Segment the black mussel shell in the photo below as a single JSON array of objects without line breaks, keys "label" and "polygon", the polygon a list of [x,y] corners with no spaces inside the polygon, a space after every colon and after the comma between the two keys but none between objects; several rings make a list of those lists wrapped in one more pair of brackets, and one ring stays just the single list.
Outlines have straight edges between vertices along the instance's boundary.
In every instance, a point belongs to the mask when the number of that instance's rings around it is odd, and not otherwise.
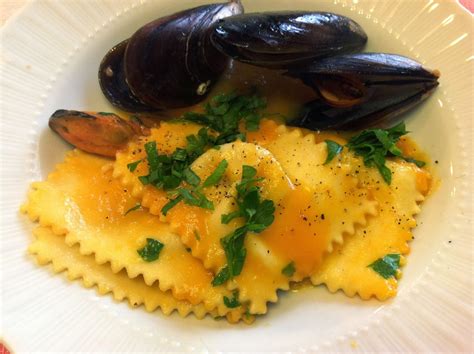
[{"label": "black mussel shell", "polygon": [[317,92],[318,98],[306,104],[300,115],[288,124],[314,130],[331,129],[351,130],[378,126],[385,127],[395,124],[399,115],[416,105],[428,97],[438,85],[439,72],[426,69],[417,61],[399,55],[378,53],[359,53],[328,58],[316,61],[304,67],[289,70],[287,74],[300,79]]},{"label": "black mussel shell", "polygon": [[183,11],[154,21],[142,27],[131,37],[126,49],[124,60],[124,65],[127,82],[134,95],[147,105],[156,108],[175,108],[188,106],[200,102],[206,95],[211,87],[228,65],[229,59],[214,48],[210,42],[210,28],[213,23],[222,18],[244,12],[239,0],[226,3],[206,5]]},{"label": "black mussel shell", "polygon": [[361,50],[367,42],[367,36],[362,28],[354,21],[344,16],[326,12],[314,12],[292,11],[290,12],[275,12],[253,13],[229,17],[221,20],[215,24],[211,37],[213,44],[221,51],[227,55],[239,61],[254,65],[272,68],[286,68],[306,63],[318,58],[353,52]]},{"label": "black mussel shell", "polygon": [[129,40],[127,39],[113,47],[104,57],[99,67],[99,83],[102,91],[106,98],[115,106],[123,110],[133,112],[147,112],[157,110],[142,103],[131,91],[126,81],[124,68],[123,64],[124,54]]}]

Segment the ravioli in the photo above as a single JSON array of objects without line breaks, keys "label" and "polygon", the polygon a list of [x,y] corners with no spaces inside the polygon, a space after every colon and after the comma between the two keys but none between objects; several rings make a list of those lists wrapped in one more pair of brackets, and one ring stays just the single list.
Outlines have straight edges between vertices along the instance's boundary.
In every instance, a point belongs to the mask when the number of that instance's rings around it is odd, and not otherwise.
[{"label": "ravioli", "polygon": [[106,265],[99,265],[95,260],[93,255],[82,255],[78,245],[69,247],[64,241],[64,237],[56,235],[50,228],[38,227],[33,232],[35,238],[29,247],[29,252],[34,255],[39,265],[45,265],[51,263],[55,273],[66,272],[69,280],[82,280],[82,284],[87,288],[96,287],[97,292],[101,295],[112,293],[113,298],[118,301],[122,301],[126,299],[131,307],[136,307],[143,304],[146,310],[150,312],[155,311],[158,307],[166,316],[176,310],[183,317],[192,313],[198,318],[203,318],[208,312],[202,304],[193,305],[187,301],[180,301],[175,299],[170,292],[162,292],[158,285],[149,286],[139,277],[130,280],[125,271],[115,273]]},{"label": "ravioli", "polygon": [[[289,179],[278,162],[268,151],[254,144],[238,142],[222,146],[217,150],[210,150],[204,154],[192,165],[192,169],[203,179],[224,159],[230,163],[226,177],[216,188],[204,192],[206,196],[215,202],[216,207],[214,212],[179,204],[168,219],[174,230],[193,251],[193,255],[204,260],[204,265],[216,272],[225,265],[225,255],[219,240],[241,225],[237,223],[222,225],[220,217],[233,211],[235,185],[240,179],[242,165],[249,164],[257,169],[257,177],[262,177],[267,184],[261,186],[262,198],[270,198],[276,203],[275,220],[271,226],[260,234],[248,233],[245,243],[247,254],[242,273],[227,284],[230,290],[239,290],[239,300],[249,303],[251,313],[265,313],[267,301],[277,301],[277,289],[288,290],[289,282],[300,280],[312,274],[321,262],[325,254],[331,251],[333,242],[342,243],[342,235],[354,233],[354,224],[364,224],[366,214],[375,214],[375,202],[368,199],[368,191],[357,187],[357,179],[349,175],[351,164],[342,160],[351,158],[342,156],[338,161],[326,166],[324,162],[327,155],[326,143],[315,144],[314,140],[283,131],[279,140],[274,140],[272,148],[283,156],[286,150],[288,162],[295,151],[306,157],[298,167],[302,172]],[[291,262],[296,269],[292,276],[284,275],[281,270]]]},{"label": "ravioli", "polygon": [[[252,321],[254,315],[267,313],[267,303],[278,301],[278,290],[288,290],[291,282],[298,282],[309,278],[314,285],[325,284],[331,292],[342,290],[349,296],[359,295],[363,299],[375,297],[382,301],[396,294],[398,277],[380,275],[370,265],[389,254],[401,255],[401,265],[405,262],[404,255],[408,254],[412,228],[416,226],[414,218],[430,187],[430,173],[402,160],[387,161],[387,167],[393,172],[392,185],[386,184],[378,170],[365,166],[361,159],[345,148],[328,161],[328,139],[345,146],[347,142],[340,134],[285,127],[270,120],[262,120],[258,131],[246,132],[247,142],[237,141],[208,149],[189,166],[201,182],[209,178],[224,159],[228,165],[222,178],[212,186],[199,189],[214,206],[208,209],[179,202],[164,215],[162,209],[176,194],[140,182],[150,173],[144,144],[155,141],[159,155],[171,155],[176,149],[187,147],[189,135],[196,135],[203,126],[184,122],[164,122],[150,131],[150,135],[136,138],[124,150],[117,153],[115,162],[76,151],[71,152],[45,182],[34,183],[24,210],[41,225],[32,248],[43,262],[52,261],[57,269],[68,269],[69,273],[84,278],[87,284],[98,284],[100,292],[113,291],[115,298],[128,298],[131,303],[144,304],[150,311],[160,306],[165,314],[177,309],[183,316],[193,311],[199,318],[208,313],[215,317],[226,316],[229,322]],[[275,205],[274,218],[261,233],[246,231],[242,249],[231,251],[245,253],[241,273],[216,286],[211,284],[227,265],[228,247],[224,248],[222,240],[246,223],[242,215],[225,224],[221,216],[238,211],[238,187],[241,182],[244,166],[252,166],[256,172],[259,200],[270,199]],[[157,261],[146,263],[136,251],[145,245],[147,238],[156,239],[165,245]],[[91,262],[92,275],[85,274]],[[151,173],[159,175],[159,169],[155,168]],[[254,216],[257,209],[249,207]],[[183,188],[192,188],[184,182]]]},{"label": "ravioli", "polygon": [[[413,164],[399,160],[386,162],[392,173],[392,180],[391,185],[386,184],[378,171],[373,168],[361,168],[357,176],[361,182],[379,202],[377,217],[369,217],[367,225],[363,227],[358,227],[355,234],[346,240],[342,247],[338,245],[332,254],[328,255],[319,269],[311,278],[314,285],[325,284],[330,291],[334,292],[340,289],[349,296],[353,296],[357,294],[363,299],[374,297],[380,300],[385,300],[395,295],[397,291],[397,277],[390,277],[386,279],[372,269],[369,265],[388,254],[394,254],[407,255],[410,250],[408,243],[412,238],[411,229],[417,225],[414,217],[420,210],[419,204],[424,200],[430,188],[431,177],[429,173]],[[402,255],[401,265],[405,261]]]},{"label": "ravioli", "polygon": [[331,252],[333,242],[341,244],[343,240],[343,235],[349,235],[354,233],[354,226],[358,224],[364,224],[366,215],[376,215],[376,202],[369,197],[367,188],[359,186],[359,181],[354,172],[361,168],[360,161],[355,159],[353,154],[346,149],[329,163],[325,164],[327,156],[327,144],[320,141],[324,138],[336,141],[342,145],[347,141],[334,134],[321,134],[309,132],[301,129],[289,129],[284,126],[273,127],[275,131],[270,139],[264,137],[260,143],[273,154],[295,185],[301,185],[310,188],[314,196],[313,200],[320,216],[332,222],[329,237],[333,241],[328,248]]},{"label": "ravioli", "polygon": [[[126,165],[139,161],[146,161],[146,154],[144,146],[147,142],[154,141],[160,154],[171,154],[178,148],[184,148],[187,143],[186,136],[197,134],[202,126],[192,123],[183,122],[181,123],[172,123],[162,122],[158,128],[150,129],[150,136],[140,136],[134,141],[132,141],[124,151],[119,151],[116,155],[116,159],[113,165],[113,177],[121,180],[123,185],[130,189],[133,196],[140,199],[144,198],[142,205],[153,210],[160,209],[167,202],[166,192],[149,185],[145,186],[139,181],[138,177],[149,174],[148,163],[139,163],[133,173]],[[157,211],[154,215],[160,215]]]},{"label": "ravioli", "polygon": [[[75,150],[68,153],[64,163],[58,165],[55,171],[49,175],[47,181],[34,183],[23,209],[32,220],[39,220],[40,226],[51,226],[56,233],[65,233],[65,240],[68,245],[80,244],[80,254],[87,255],[94,254],[98,264],[109,262],[113,272],[117,273],[125,268],[130,279],[142,274],[145,284],[151,285],[158,281],[159,288],[163,291],[170,290],[176,299],[188,301],[193,304],[203,303],[207,311],[215,310],[221,316],[233,311],[238,317],[246,310],[243,306],[233,310],[228,309],[223,302],[223,296],[232,297],[231,293],[225,289],[212,287],[211,282],[214,275],[205,269],[198,259],[194,258],[185,248],[178,237],[169,230],[169,226],[163,223],[156,217],[143,210],[136,210],[127,214],[127,210],[135,206],[137,201],[118,181],[113,179],[110,161]],[[144,262],[136,251],[145,245],[146,238],[155,238],[165,245],[158,260],[154,262]]]},{"label": "ravioli", "polygon": [[[300,129],[292,131],[267,121],[262,124],[261,131],[248,136],[254,143],[235,142],[216,149],[210,149],[191,165],[193,170],[203,181],[224,158],[229,164],[226,175],[219,185],[205,191],[206,196],[215,203],[214,212],[180,203],[161,219],[170,223],[172,230],[180,236],[183,243],[192,249],[192,255],[202,260],[205,267],[216,273],[226,264],[225,253],[219,240],[240,226],[238,219],[227,225],[221,224],[221,215],[231,213],[234,207],[235,186],[240,180],[242,165],[250,165],[257,169],[259,177],[263,177],[262,197],[272,199],[277,206],[275,222],[265,231],[258,235],[249,234],[246,240],[247,257],[241,274],[227,284],[230,290],[239,290],[239,300],[249,303],[250,313],[265,313],[267,301],[277,301],[277,289],[288,289],[289,281],[297,281],[311,275],[321,262],[325,254],[332,251],[333,243],[342,243],[344,234],[353,234],[355,224],[364,224],[366,215],[375,215],[375,202],[369,200],[367,190],[357,187],[358,180],[349,174],[352,167],[349,154],[343,154],[330,164],[324,165],[327,155],[326,143],[316,144],[313,134],[304,135]],[[132,174],[126,170],[126,164],[131,162],[130,154],[144,148],[139,145],[132,144],[125,152],[118,154],[114,175],[121,177],[122,181],[143,196],[142,203],[153,215],[161,215],[161,210],[168,200],[165,193],[152,187],[141,187],[137,176],[147,174],[147,170]],[[289,277],[282,274],[282,269],[290,263],[295,265],[295,273]],[[172,135],[177,126],[164,125],[160,128]],[[146,140],[150,141],[158,137],[158,131]]]}]

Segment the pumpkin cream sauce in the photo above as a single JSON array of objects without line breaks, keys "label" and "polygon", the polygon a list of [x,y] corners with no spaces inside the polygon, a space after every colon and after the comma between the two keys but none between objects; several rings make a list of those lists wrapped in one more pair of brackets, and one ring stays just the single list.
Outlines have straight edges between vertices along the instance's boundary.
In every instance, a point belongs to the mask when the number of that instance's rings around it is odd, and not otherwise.
[{"label": "pumpkin cream sauce", "polygon": [[228,69],[212,89],[205,100],[197,105],[181,109],[177,109],[170,111],[170,117],[179,117],[184,113],[190,111],[194,111],[198,112],[202,111],[202,106],[213,97],[219,94],[235,91],[242,93],[247,93],[256,88],[261,96],[266,98],[267,101],[266,116],[274,118],[279,121],[283,121],[293,118],[304,103],[315,98],[315,92],[310,88],[301,83],[301,81],[285,75],[283,70],[271,70],[234,61],[231,61]]}]

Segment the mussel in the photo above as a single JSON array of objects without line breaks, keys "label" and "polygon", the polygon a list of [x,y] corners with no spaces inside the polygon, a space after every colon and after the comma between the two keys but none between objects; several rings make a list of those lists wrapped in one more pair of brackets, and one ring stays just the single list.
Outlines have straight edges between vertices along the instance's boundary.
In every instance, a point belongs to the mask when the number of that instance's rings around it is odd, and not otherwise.
[{"label": "mussel", "polygon": [[99,83],[103,93],[108,100],[114,105],[126,111],[135,112],[145,112],[154,111],[155,109],[141,102],[131,91],[126,81],[123,63],[123,59],[129,40],[127,39],[118,44],[111,49],[109,51],[103,59],[99,67]]},{"label": "mussel", "polygon": [[239,61],[254,65],[272,68],[286,68],[307,63],[319,58],[358,51],[362,49],[367,41],[367,36],[362,28],[354,21],[344,16],[326,12],[314,12],[293,11],[289,12],[270,12],[245,14],[234,16],[219,20],[214,26],[211,36],[212,43],[222,52]]},{"label": "mussel", "polygon": [[211,25],[222,18],[244,12],[240,0],[233,0],[227,3],[205,5],[183,11],[158,19],[143,26],[127,41],[121,43],[108,52],[100,67],[99,78],[102,90],[111,103],[126,111],[141,111],[167,109],[189,106],[200,102],[227,66],[230,59],[214,48],[210,41],[210,31]]},{"label": "mussel", "polygon": [[127,143],[134,137],[138,135],[149,135],[149,129],[143,125],[139,119],[129,120],[125,120],[114,113],[98,112],[85,112],[70,110],[58,110],[53,113],[49,120],[49,124],[50,128],[62,137],[66,141],[76,147],[84,151],[102,156],[115,157],[116,152],[121,149],[126,147]]},{"label": "mussel", "polygon": [[427,98],[438,85],[439,72],[426,69],[416,61],[400,55],[377,53],[361,53],[332,57],[312,62],[311,64],[288,70],[287,75],[298,78],[316,91],[318,98],[306,104],[300,115],[288,124],[314,130],[327,129],[352,130],[370,127],[387,127],[394,124],[398,116]]}]

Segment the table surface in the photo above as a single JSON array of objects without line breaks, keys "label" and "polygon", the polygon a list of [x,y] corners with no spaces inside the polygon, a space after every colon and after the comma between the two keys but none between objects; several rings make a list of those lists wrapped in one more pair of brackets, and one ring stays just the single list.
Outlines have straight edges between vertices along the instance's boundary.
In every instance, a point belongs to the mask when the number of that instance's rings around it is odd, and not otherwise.
[{"label": "table surface", "polygon": [[12,16],[15,12],[19,11],[27,2],[27,0],[0,0],[0,26],[3,26],[7,19]]}]

